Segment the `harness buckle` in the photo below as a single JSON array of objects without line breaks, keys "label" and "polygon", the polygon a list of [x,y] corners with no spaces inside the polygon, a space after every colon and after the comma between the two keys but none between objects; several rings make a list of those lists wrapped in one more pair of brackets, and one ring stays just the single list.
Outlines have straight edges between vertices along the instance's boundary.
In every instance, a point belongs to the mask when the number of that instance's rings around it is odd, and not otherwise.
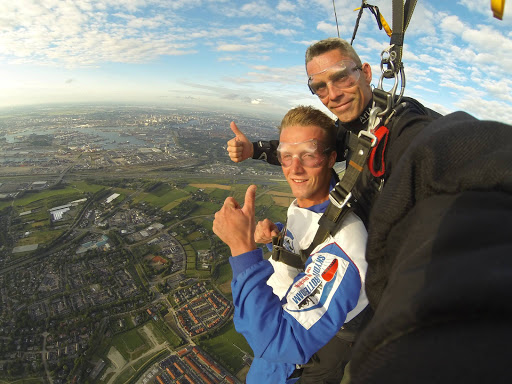
[{"label": "harness buckle", "polygon": [[377,138],[373,133],[366,130],[361,130],[358,135],[358,137],[365,136],[369,139],[371,140],[371,147],[373,148],[377,143]]},{"label": "harness buckle", "polygon": [[349,192],[349,193],[341,204],[337,201],[337,199],[332,195],[332,191],[329,195],[329,199],[333,205],[337,207],[339,209],[341,209],[347,205],[352,196],[352,192]]}]

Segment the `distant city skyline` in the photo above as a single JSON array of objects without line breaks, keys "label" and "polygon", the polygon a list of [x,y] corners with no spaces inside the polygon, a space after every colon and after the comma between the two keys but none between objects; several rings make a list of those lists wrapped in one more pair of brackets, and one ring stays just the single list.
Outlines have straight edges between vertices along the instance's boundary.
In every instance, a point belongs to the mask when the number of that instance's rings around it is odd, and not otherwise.
[{"label": "distant city skyline", "polygon": [[[301,104],[311,104],[326,110],[307,89],[303,54],[310,43],[337,34],[332,0],[235,1],[231,0],[19,0],[0,4],[0,107],[54,103],[137,103],[165,105],[181,105],[204,109],[212,108],[282,116],[289,108]],[[512,6],[506,1],[503,21],[493,18],[489,0],[427,1],[419,0],[405,36],[404,63],[407,82],[406,94],[443,113],[464,110],[480,118],[512,123]],[[389,43],[388,35],[378,29],[374,16],[365,10],[353,46],[363,59],[373,66],[373,84],[378,85],[380,53]],[[335,0],[340,37],[350,41],[357,16],[354,9],[362,4],[360,0]],[[370,4],[377,5],[391,26],[391,0],[373,0]]]}]

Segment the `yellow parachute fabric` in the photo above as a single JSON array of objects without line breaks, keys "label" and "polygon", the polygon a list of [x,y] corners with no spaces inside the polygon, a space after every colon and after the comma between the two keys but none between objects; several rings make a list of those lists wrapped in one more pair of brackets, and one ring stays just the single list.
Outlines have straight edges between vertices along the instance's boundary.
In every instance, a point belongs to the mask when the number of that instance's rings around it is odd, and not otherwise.
[{"label": "yellow parachute fabric", "polygon": [[505,0],[491,0],[491,8],[493,12],[494,17],[500,20],[502,20],[504,9]]}]

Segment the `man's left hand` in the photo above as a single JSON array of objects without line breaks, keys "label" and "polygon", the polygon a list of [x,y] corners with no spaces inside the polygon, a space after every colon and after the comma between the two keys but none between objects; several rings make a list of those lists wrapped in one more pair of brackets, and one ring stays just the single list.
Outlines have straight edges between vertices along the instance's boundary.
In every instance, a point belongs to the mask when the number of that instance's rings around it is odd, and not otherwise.
[{"label": "man's left hand", "polygon": [[230,249],[233,257],[256,249],[254,237],[255,225],[255,199],[256,185],[250,185],[246,192],[244,205],[242,208],[233,197],[226,198],[223,207],[215,214],[215,218],[213,224],[213,232],[225,243],[230,247]]}]

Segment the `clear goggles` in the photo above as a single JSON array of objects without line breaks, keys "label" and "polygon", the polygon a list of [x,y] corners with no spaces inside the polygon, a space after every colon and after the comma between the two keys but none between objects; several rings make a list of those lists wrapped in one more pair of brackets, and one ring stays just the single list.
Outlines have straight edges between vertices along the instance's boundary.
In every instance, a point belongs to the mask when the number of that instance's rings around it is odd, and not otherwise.
[{"label": "clear goggles", "polygon": [[298,158],[302,166],[312,168],[316,168],[320,167],[326,158],[326,153],[331,149],[316,139],[313,139],[302,142],[292,143],[280,142],[277,151],[278,160],[284,168],[292,165],[294,158]]},{"label": "clear goggles", "polygon": [[347,89],[354,86],[359,79],[362,68],[361,66],[357,66],[352,60],[343,60],[317,73],[310,75],[308,79],[308,86],[312,93],[322,98],[327,96],[329,93],[328,85],[331,84],[331,86],[339,90]]}]

